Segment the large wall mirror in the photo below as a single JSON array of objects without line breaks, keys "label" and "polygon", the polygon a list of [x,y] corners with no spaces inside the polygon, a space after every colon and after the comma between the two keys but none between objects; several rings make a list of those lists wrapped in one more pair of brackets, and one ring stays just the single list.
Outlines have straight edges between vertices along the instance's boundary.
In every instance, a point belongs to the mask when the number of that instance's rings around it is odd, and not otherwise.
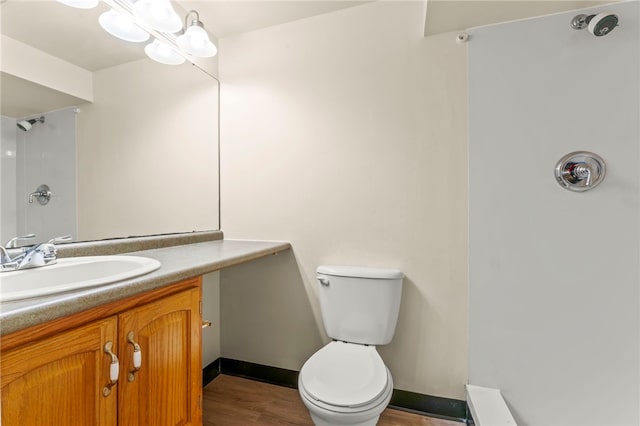
[{"label": "large wall mirror", "polygon": [[[36,233],[38,242],[69,233],[77,241],[219,229],[218,84],[211,71],[216,68],[215,58],[208,69],[187,63],[175,66],[161,64],[148,59],[144,53],[144,44],[128,43],[110,36],[98,26],[98,16],[109,8],[104,4],[89,10],[71,8],[55,1],[7,0],[1,4],[2,56],[1,92],[2,138],[2,157],[0,165],[0,239],[2,243],[17,235]],[[40,196],[42,185],[47,185],[51,193],[48,200]],[[21,121],[27,121],[29,129],[18,126]]]}]

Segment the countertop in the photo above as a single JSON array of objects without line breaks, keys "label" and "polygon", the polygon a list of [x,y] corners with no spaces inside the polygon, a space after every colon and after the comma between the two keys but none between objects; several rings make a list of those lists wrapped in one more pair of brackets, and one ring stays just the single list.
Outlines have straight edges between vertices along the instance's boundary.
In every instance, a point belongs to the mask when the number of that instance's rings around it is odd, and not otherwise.
[{"label": "countertop", "polygon": [[287,242],[231,240],[218,240],[131,252],[125,253],[128,255],[149,257],[160,261],[162,265],[158,270],[142,276],[113,284],[50,296],[0,303],[0,336],[8,334],[22,329],[79,312],[140,293],[156,289],[183,280],[219,270],[290,249],[291,245]]}]

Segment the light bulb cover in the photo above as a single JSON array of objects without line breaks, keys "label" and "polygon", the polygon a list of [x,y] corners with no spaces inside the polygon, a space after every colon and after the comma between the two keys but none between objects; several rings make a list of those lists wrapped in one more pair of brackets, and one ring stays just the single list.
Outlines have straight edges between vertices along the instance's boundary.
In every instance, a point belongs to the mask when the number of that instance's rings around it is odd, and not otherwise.
[{"label": "light bulb cover", "polygon": [[156,38],[153,42],[148,44],[144,49],[147,56],[156,61],[163,64],[172,65],[179,65],[185,62],[186,59],[175,51],[173,47],[172,47],[166,43],[162,42],[157,39]]},{"label": "light bulb cover", "polygon": [[182,24],[181,19],[172,6],[170,0],[138,0],[133,5],[134,14],[145,23],[156,30],[163,32],[174,33],[182,29]]},{"label": "light bulb cover", "polygon": [[178,36],[176,42],[179,48],[185,52],[191,55],[204,58],[215,56],[217,53],[217,48],[210,40],[208,34],[200,21],[194,21],[193,25],[190,25],[182,35]]},{"label": "light bulb cover", "polygon": [[138,26],[128,17],[120,13],[113,9],[103,13],[99,16],[99,23],[102,28],[110,34],[122,40],[133,42],[142,42],[146,41],[150,38],[149,34]]},{"label": "light bulb cover", "polygon": [[85,9],[89,9],[93,8],[97,6],[99,2],[99,0],[56,0],[59,2],[66,5],[71,7]]}]

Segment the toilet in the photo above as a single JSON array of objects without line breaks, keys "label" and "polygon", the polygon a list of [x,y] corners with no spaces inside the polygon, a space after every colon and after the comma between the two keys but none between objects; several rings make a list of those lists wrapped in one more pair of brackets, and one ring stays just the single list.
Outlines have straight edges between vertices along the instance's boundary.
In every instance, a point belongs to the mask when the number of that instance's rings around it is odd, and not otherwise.
[{"label": "toilet", "polygon": [[398,316],[401,297],[403,273],[399,270],[367,267],[324,265],[317,268],[320,306],[325,330],[333,340],[310,357],[302,367],[298,380],[299,393],[316,426],[343,425],[376,425],[380,415],[390,401],[393,389],[392,376],[377,351],[376,346],[390,343],[394,334]]}]

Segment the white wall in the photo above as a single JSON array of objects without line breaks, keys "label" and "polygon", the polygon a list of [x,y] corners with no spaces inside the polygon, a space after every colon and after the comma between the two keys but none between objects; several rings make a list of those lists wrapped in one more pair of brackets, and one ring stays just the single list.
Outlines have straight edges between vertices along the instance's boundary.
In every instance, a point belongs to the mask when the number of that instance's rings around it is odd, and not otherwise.
[{"label": "white wall", "polygon": [[[575,12],[472,30],[469,44],[470,136],[470,255],[469,372],[471,384],[500,388],[519,425],[635,425],[639,424],[640,332],[640,222],[639,141],[640,93],[639,2],[610,5],[605,10],[618,13],[621,25],[606,37],[597,38],[584,31],[575,31],[568,26]],[[555,183],[554,166],[563,155],[576,150],[591,150],[604,158],[608,167],[606,179],[595,189],[582,193],[569,192]]]},{"label": "white wall", "polygon": [[[56,237],[70,235],[76,240],[77,235],[76,220],[76,116],[73,107],[61,110],[44,113],[45,123],[36,123],[28,132],[17,130],[17,175],[16,188],[17,236],[33,233],[37,234],[37,243]],[[35,197],[32,203],[28,202],[29,194],[34,192],[43,183],[50,187],[52,196],[48,204],[41,206]]]},{"label": "white wall", "polygon": [[0,116],[1,121],[0,126],[1,135],[0,144],[0,244],[4,244],[10,239],[17,235],[16,196],[16,134],[17,128],[15,119],[10,117]]},{"label": "white wall", "polygon": [[425,2],[376,2],[220,40],[221,108],[222,226],[226,238],[273,239],[291,241],[295,252],[221,272],[222,356],[297,370],[326,340],[318,308],[315,269],[320,264],[335,263],[399,268],[406,274],[400,316],[394,342],[379,349],[393,375],[395,388],[434,395],[463,399],[467,375],[466,306],[467,237],[466,192],[467,170],[466,141],[466,46],[455,44],[453,34],[424,38]]}]

